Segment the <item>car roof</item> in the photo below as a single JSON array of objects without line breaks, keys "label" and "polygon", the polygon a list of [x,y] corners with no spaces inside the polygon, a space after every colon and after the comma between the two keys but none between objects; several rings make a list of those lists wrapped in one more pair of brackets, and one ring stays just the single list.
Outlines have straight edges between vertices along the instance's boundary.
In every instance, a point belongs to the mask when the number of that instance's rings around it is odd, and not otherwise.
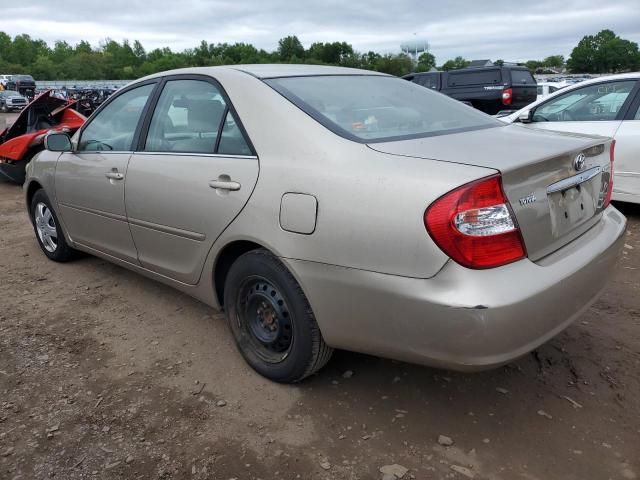
[{"label": "car roof", "polygon": [[248,73],[260,79],[283,77],[302,76],[333,75],[387,75],[382,73],[359,69],[342,67],[317,65],[295,64],[255,64],[251,65],[236,65],[227,67]]},{"label": "car roof", "polygon": [[260,79],[288,77],[331,75],[366,75],[389,76],[383,73],[360,69],[341,67],[317,65],[295,64],[242,64],[236,65],[205,67],[196,67],[179,69],[160,72],[143,78],[148,79],[171,75],[184,74],[198,74],[215,76],[216,72],[234,70],[243,72]]}]

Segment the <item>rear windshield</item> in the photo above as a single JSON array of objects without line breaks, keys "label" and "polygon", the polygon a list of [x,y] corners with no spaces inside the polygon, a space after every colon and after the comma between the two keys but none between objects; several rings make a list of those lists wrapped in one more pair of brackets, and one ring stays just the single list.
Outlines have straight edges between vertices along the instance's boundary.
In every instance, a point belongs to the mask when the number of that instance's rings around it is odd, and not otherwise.
[{"label": "rear windshield", "polygon": [[533,77],[529,71],[525,70],[511,70],[511,77],[512,85],[525,84],[532,85],[536,83]]},{"label": "rear windshield", "polygon": [[402,79],[394,77],[363,75],[342,75],[338,76],[313,76],[280,78],[265,80],[268,84],[301,109],[331,130],[344,137],[362,142],[388,141],[436,135],[501,126],[501,122],[446,96]]},{"label": "rear windshield", "polygon": [[475,85],[487,85],[502,84],[502,77],[500,69],[493,69],[491,70],[481,70],[473,71],[473,70],[461,72],[449,72],[448,77],[448,87],[455,87]]}]

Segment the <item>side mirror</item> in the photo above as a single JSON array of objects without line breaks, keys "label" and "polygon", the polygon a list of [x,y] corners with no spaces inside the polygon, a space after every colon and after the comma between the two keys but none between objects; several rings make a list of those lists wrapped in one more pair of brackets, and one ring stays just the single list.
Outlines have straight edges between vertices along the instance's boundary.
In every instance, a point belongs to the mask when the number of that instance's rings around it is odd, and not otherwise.
[{"label": "side mirror", "polygon": [[52,132],[46,135],[44,139],[44,146],[46,150],[54,152],[68,152],[72,151],[72,146],[70,137],[65,133]]},{"label": "side mirror", "polygon": [[522,123],[531,123],[533,119],[533,113],[531,110],[527,110],[523,112],[518,116],[518,120]]}]

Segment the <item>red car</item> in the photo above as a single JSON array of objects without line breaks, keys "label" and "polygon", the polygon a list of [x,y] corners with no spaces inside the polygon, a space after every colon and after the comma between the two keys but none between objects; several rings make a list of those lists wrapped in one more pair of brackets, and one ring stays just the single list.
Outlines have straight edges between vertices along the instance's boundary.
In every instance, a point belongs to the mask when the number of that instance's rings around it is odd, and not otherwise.
[{"label": "red car", "polygon": [[65,132],[71,135],[84,124],[87,118],[74,109],[74,102],[52,96],[52,91],[46,91],[37,97],[25,107],[11,126],[0,131],[0,176],[5,178],[12,182],[20,184],[24,183],[26,166],[33,156],[44,148],[43,143],[45,135],[50,131]]}]

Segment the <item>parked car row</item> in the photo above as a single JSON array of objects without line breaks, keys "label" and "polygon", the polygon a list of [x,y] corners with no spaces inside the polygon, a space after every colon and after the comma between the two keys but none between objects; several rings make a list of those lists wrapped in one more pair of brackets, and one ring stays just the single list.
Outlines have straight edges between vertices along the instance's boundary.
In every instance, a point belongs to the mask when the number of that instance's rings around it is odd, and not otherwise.
[{"label": "parked car row", "polygon": [[555,92],[567,86],[567,83],[555,82],[537,82],[537,96],[536,101],[546,97]]},{"label": "parked car row", "polygon": [[[28,163],[24,192],[35,235],[44,255],[54,261],[70,261],[80,249],[182,290],[225,313],[236,345],[252,369],[277,382],[297,382],[323,367],[335,347],[451,369],[470,370],[502,365],[538,347],[572,323],[603,289],[623,245],[626,220],[611,203],[613,165],[623,139],[560,133],[518,125],[497,120],[433,90],[384,74],[344,68],[300,65],[243,65],[176,70],[145,77],[114,93],[72,137],[60,130],[44,137],[46,149]],[[585,115],[595,109],[600,116],[627,116],[637,99],[637,78],[580,94],[580,98],[533,110],[530,119]],[[535,84],[519,69],[491,69],[482,74],[497,88],[485,90],[504,106],[506,81],[513,105],[519,89],[535,97]],[[437,77],[444,90],[475,87],[477,79],[449,74]]]},{"label": "parked car row", "polygon": [[31,100],[35,97],[36,89],[36,83],[32,76],[28,75],[8,75],[0,75],[0,81],[5,90],[12,90],[17,92],[21,95]]},{"label": "parked car row", "polygon": [[615,200],[640,203],[640,96],[638,83],[640,74],[627,74],[608,77],[590,78],[559,78],[560,82],[546,82],[536,83],[524,67],[495,67],[468,68],[446,72],[429,72],[410,74],[404,78],[427,88],[438,91],[495,116],[507,123],[519,123],[541,129],[599,135],[615,138],[616,144],[617,160],[613,195]]}]

